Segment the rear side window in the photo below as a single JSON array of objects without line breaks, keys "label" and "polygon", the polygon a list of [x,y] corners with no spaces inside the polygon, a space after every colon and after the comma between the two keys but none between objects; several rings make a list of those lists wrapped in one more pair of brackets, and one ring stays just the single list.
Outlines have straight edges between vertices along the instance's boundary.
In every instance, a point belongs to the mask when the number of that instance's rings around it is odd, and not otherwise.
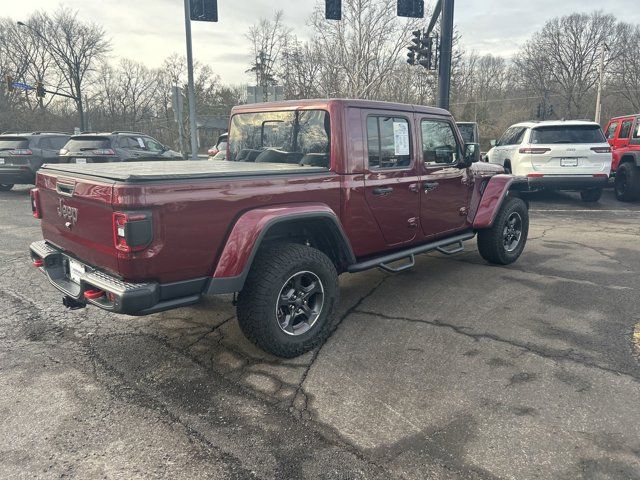
[{"label": "rear side window", "polygon": [[329,167],[330,137],[330,122],[329,113],[323,110],[299,110],[297,111],[283,111],[244,113],[235,114],[232,118],[228,138],[230,155],[228,160],[235,161],[266,163],[284,163],[288,164]]},{"label": "rear side window", "polygon": [[385,116],[369,116],[367,119],[367,136],[369,168],[374,169],[397,168],[402,168],[410,166],[411,162],[411,147],[409,122],[405,118]]},{"label": "rear side window", "polygon": [[134,137],[122,136],[119,141],[119,145],[123,148],[135,150],[145,150],[146,147],[142,138],[140,137]]},{"label": "rear side window", "polygon": [[111,147],[109,139],[104,137],[78,137],[74,138],[71,138],[63,148],[72,152],[85,151],[99,149],[106,149]]},{"label": "rear side window", "polygon": [[9,137],[0,138],[0,150],[26,149],[29,148],[29,140],[24,138]]},{"label": "rear side window", "polygon": [[[541,126],[532,130],[530,143],[535,144],[585,144],[604,143],[606,140],[602,131],[599,125],[562,125],[558,126]],[[627,136],[630,133],[628,129]]]},{"label": "rear side window", "polygon": [[615,137],[615,133],[618,126],[618,125],[617,121],[616,123],[611,123],[608,128],[607,131],[606,138],[608,139],[612,139]]},{"label": "rear side window", "polygon": [[521,143],[527,128],[521,127],[510,127],[504,134],[496,146],[501,146],[516,145]]},{"label": "rear side window", "polygon": [[439,165],[456,163],[459,158],[459,150],[455,135],[450,124],[442,121],[423,120],[421,124],[423,159],[426,165]]},{"label": "rear side window", "polygon": [[633,138],[636,139],[640,138],[640,119],[636,121],[636,122],[633,134]]}]

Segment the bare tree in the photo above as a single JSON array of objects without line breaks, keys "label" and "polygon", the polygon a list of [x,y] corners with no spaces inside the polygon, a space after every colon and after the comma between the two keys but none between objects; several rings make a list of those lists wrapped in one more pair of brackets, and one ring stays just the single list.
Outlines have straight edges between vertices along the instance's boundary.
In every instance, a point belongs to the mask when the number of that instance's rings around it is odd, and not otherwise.
[{"label": "bare tree", "polygon": [[624,113],[636,112],[640,111],[640,59],[632,46],[640,37],[640,26],[636,25],[622,24],[619,28],[619,36],[617,42],[609,47],[614,53],[614,59],[611,66],[611,89],[625,100],[628,105]]},{"label": "bare tree", "polygon": [[287,43],[291,30],[283,25],[283,12],[280,10],[275,12],[273,20],[265,19],[261,19],[258,23],[251,26],[245,36],[251,43],[253,60],[250,68],[246,71],[255,75],[256,79],[256,84],[263,87],[276,84],[275,73],[276,66],[280,60],[280,55]]}]

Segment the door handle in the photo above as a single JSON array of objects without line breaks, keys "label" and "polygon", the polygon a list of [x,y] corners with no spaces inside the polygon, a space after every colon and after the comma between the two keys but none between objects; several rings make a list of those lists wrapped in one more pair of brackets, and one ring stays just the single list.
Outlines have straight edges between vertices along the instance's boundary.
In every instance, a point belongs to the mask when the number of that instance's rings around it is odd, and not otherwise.
[{"label": "door handle", "polygon": [[425,192],[427,192],[433,190],[439,186],[439,183],[437,182],[425,182],[424,185]]},{"label": "door handle", "polygon": [[377,188],[373,189],[373,194],[377,196],[386,196],[390,195],[393,191],[393,187],[380,187],[382,188]]},{"label": "door handle", "polygon": [[409,189],[411,192],[418,193],[420,192],[420,184],[418,183],[414,183],[409,186]]}]

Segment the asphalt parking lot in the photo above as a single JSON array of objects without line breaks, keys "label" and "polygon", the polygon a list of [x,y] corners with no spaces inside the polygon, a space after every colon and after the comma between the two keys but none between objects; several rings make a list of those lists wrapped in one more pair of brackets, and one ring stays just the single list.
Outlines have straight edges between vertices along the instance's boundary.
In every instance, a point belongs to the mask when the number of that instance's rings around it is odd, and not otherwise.
[{"label": "asphalt parking lot", "polygon": [[475,241],[467,242],[467,252],[450,258],[435,254],[422,256],[414,270],[393,276],[379,271],[343,276],[341,314],[329,339],[320,349],[288,362],[266,355],[249,344],[240,333],[229,297],[209,298],[197,306],[141,318],[108,315],[94,308],[66,311],[59,295],[28,262],[28,243],[41,237],[38,223],[30,214],[27,187],[0,194],[0,476],[4,478],[272,478],[587,479],[640,479],[640,204],[619,204],[608,190],[598,205],[582,204],[574,194],[538,194],[531,197],[531,231],[522,259],[510,267],[487,266],[476,252]]}]

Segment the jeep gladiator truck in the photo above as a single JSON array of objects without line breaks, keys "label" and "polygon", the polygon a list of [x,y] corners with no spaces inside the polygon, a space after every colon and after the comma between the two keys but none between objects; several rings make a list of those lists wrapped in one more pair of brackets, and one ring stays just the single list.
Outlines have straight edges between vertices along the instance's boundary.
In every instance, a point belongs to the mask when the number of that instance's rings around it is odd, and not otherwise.
[{"label": "jeep gladiator truck", "polygon": [[612,118],[605,129],[605,133],[612,150],[612,163],[611,172],[614,177],[614,187],[616,198],[621,201],[629,202],[640,199],[640,114],[621,117]]},{"label": "jeep gladiator truck", "polygon": [[40,219],[44,238],[30,246],[33,263],[63,295],[65,305],[75,309],[89,304],[116,313],[144,315],[193,304],[204,295],[237,293],[237,319],[246,336],[264,350],[283,357],[295,357],[315,347],[327,337],[339,298],[338,275],[378,267],[394,273],[414,266],[414,255],[435,250],[447,255],[461,252],[465,241],[477,236],[480,255],[492,264],[512,264],[524,250],[529,224],[527,206],[519,194],[528,187],[525,179],[503,174],[502,167],[477,163],[478,147],[464,144],[451,115],[442,109],[380,102],[344,100],[311,100],[238,106],[231,113],[227,162],[158,162],[115,164],[49,165],[40,171],[31,196],[34,216]]}]

